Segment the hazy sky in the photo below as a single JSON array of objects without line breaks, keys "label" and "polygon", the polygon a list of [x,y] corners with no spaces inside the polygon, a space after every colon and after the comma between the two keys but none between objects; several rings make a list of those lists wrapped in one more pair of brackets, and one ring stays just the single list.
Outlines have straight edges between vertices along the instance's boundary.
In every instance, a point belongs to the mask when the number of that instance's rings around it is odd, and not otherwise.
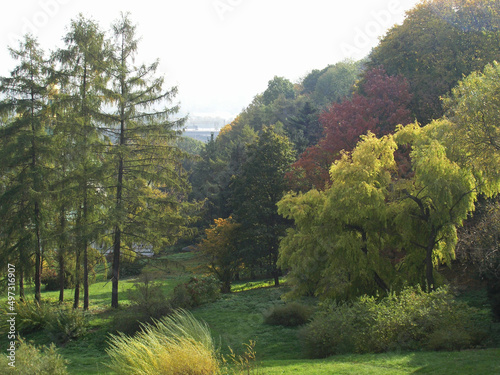
[{"label": "hazy sky", "polygon": [[130,11],[132,20],[138,25],[138,34],[142,37],[137,62],[151,62],[160,58],[160,73],[165,75],[168,86],[177,85],[182,110],[193,115],[217,115],[227,118],[234,116],[250,103],[255,95],[265,90],[268,81],[276,75],[285,77],[295,82],[312,70],[318,69],[348,58],[359,59],[367,55],[390,26],[403,21],[405,12],[416,5],[419,0],[359,0],[345,1],[323,0],[174,0],[152,1],[123,0],[119,1],[93,0],[19,0],[4,2],[0,20],[0,76],[8,75],[13,63],[6,46],[14,46],[21,35],[30,32],[37,36],[42,46],[48,50],[63,46],[61,40],[71,20],[81,13],[98,21],[104,30],[108,30],[111,23],[119,17],[120,11]]}]

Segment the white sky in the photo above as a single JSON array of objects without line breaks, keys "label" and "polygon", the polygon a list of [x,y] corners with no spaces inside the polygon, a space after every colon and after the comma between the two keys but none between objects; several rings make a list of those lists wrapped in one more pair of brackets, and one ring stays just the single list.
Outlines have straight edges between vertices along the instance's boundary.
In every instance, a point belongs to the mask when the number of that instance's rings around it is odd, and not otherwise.
[{"label": "white sky", "polygon": [[194,116],[216,115],[229,119],[237,114],[250,103],[254,96],[266,89],[268,81],[276,75],[285,77],[295,82],[312,70],[322,68],[348,58],[359,59],[367,55],[391,26],[403,21],[405,12],[415,6],[420,0],[359,0],[345,1],[323,0],[131,0],[12,0],[3,3],[0,19],[0,76],[7,76],[14,63],[7,52],[7,46],[18,46],[14,41],[28,31],[37,36],[42,46],[48,50],[62,47],[62,39],[71,20],[81,13],[98,21],[104,30],[108,30],[111,23],[119,17],[120,11],[130,11],[132,21],[138,25],[138,35],[142,36],[137,62],[150,63],[160,58],[160,73],[165,75],[168,86],[177,85],[179,90],[178,100],[183,111]]}]

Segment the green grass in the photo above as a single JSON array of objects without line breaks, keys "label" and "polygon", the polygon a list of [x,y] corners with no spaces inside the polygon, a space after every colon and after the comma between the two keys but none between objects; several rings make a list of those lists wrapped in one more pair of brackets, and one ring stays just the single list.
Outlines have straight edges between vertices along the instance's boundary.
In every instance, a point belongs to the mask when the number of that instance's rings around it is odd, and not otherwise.
[{"label": "green grass", "polygon": [[432,352],[373,354],[336,356],[323,360],[270,360],[261,362],[261,374],[271,375],[284,374],[328,375],[335,374],[399,375],[408,374],[465,375],[485,375],[500,374],[500,349],[489,349],[485,350],[454,352]]},{"label": "green grass", "polygon": [[268,287],[224,295],[220,301],[193,310],[194,316],[207,322],[212,330],[215,340],[220,343],[222,353],[229,354],[228,346],[237,352],[244,352],[243,344],[252,340],[256,341],[255,351],[260,359],[289,359],[302,357],[300,344],[297,338],[298,329],[273,326],[264,324],[264,318],[263,313],[275,304],[281,303],[280,297],[283,292],[283,288]]},{"label": "green grass", "polygon": [[[239,282],[233,285],[233,293],[224,296],[217,302],[200,307],[192,311],[194,316],[207,322],[222,354],[229,355],[229,346],[238,354],[242,354],[245,350],[244,344],[253,339],[256,343],[255,349],[257,356],[258,370],[255,374],[381,374],[448,374],[452,375],[465,374],[487,375],[500,373],[500,349],[495,349],[455,352],[428,352],[351,355],[336,356],[322,360],[305,359],[298,336],[299,328],[265,325],[263,313],[274,305],[283,303],[280,296],[287,291],[286,285],[276,288],[270,280],[263,281]],[[90,333],[77,341],[68,343],[59,349],[62,356],[70,362],[68,369],[70,374],[83,375],[97,374],[110,375],[114,373],[104,365],[110,361],[105,351],[113,317],[117,312],[109,307],[111,295],[111,282],[104,281],[93,284],[90,289],[90,299],[92,316]],[[178,283],[186,281],[196,270],[201,260],[192,253],[181,253],[163,257],[170,270],[164,273],[165,264],[161,265],[161,281],[166,291],[170,292]],[[133,278],[120,281],[120,302],[125,307],[129,302],[127,293],[140,279]],[[485,308],[486,298],[482,293],[472,293],[461,297],[467,302],[480,308]],[[26,337],[38,344],[46,344],[50,342],[44,332],[39,332]],[[42,299],[58,300],[58,292],[43,292]],[[72,301],[73,291],[66,290],[66,301]],[[149,272],[159,271],[160,267],[154,266],[145,268]],[[32,298],[32,291],[27,291],[28,297]],[[314,301],[307,301],[308,305]]]}]

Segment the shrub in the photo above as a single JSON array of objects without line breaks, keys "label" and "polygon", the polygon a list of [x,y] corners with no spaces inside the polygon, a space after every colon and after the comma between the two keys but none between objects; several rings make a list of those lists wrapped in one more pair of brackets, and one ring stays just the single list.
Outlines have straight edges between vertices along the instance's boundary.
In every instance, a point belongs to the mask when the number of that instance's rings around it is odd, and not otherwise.
[{"label": "shrub", "polygon": [[310,307],[300,304],[296,302],[286,304],[282,305],[277,305],[273,307],[264,314],[265,323],[272,325],[279,325],[291,327],[299,326],[304,324],[308,322],[312,315],[312,310]]},{"label": "shrub", "polygon": [[171,301],[171,305],[176,308],[190,309],[201,305],[207,303],[213,302],[220,298],[220,284],[214,277],[193,277],[187,283],[179,284],[175,289]]},{"label": "shrub", "polygon": [[220,367],[217,359],[215,346],[207,325],[197,320],[189,313],[183,310],[177,310],[175,313],[158,321],[152,325],[147,324],[143,326],[143,330],[132,337],[124,335],[111,335],[107,352],[111,358],[111,362],[107,365],[114,371],[122,375],[151,374],[164,374],[179,375],[183,374],[198,375],[210,375],[219,373]]},{"label": "shrub", "polygon": [[356,310],[345,304],[341,304],[332,306],[316,314],[311,322],[301,330],[299,334],[307,356],[313,358],[323,358],[335,354],[349,353],[354,352],[356,348],[354,339],[356,319]]},{"label": "shrub", "polygon": [[144,274],[141,283],[134,284],[134,289],[130,290],[128,297],[132,304],[131,308],[137,312],[140,316],[148,318],[158,319],[173,312],[170,304],[167,293],[165,292],[162,284],[154,279],[152,275],[148,274]]},{"label": "shrub", "polygon": [[16,314],[16,321],[17,329],[20,334],[26,334],[42,330],[44,329],[51,318],[52,308],[49,304],[24,301],[26,302],[18,302],[15,308]]},{"label": "shrub", "polygon": [[131,335],[140,330],[142,323],[153,323],[155,319],[159,319],[164,316],[169,315],[173,311],[171,303],[164,289],[162,284],[154,280],[150,274],[144,274],[142,282],[134,284],[134,289],[128,291],[128,297],[131,302],[131,305],[122,310],[118,311],[113,317],[112,332],[119,332]]},{"label": "shrub", "polygon": [[455,350],[473,347],[480,344],[486,337],[486,332],[476,320],[477,310],[464,303],[456,301],[452,294],[446,289],[441,289],[431,293],[425,293],[419,288],[407,288],[398,295],[393,294],[379,301],[372,297],[361,297],[351,304],[334,305],[316,315],[310,324],[303,329],[301,336],[308,355],[315,357],[323,357],[338,353],[353,352],[363,353],[370,352],[383,352],[395,350],[417,350],[421,349],[440,350]]},{"label": "shrub", "polygon": [[[52,305],[48,303],[27,302],[20,302],[16,304],[16,326],[19,333],[23,335],[44,330],[56,340],[62,342],[70,341],[82,336],[87,332],[88,326],[88,317],[86,313],[80,310],[76,310],[71,308],[65,308],[58,305]],[[5,329],[2,322],[2,329]]]},{"label": "shrub", "polygon": [[11,367],[8,365],[9,359],[4,355],[1,356],[0,361],[0,367],[4,369],[10,369],[4,373],[22,375],[31,375],[35,374],[40,375],[67,375],[66,362],[58,353],[53,343],[48,347],[44,346],[40,348],[37,347],[20,339],[16,350],[15,361],[15,367]]},{"label": "shrub", "polygon": [[[45,291],[56,291],[60,289],[60,282],[58,273],[52,268],[45,269],[41,279],[41,283],[45,286]],[[75,284],[74,283],[74,276],[68,271],[65,272],[64,288],[69,289],[74,288]]]},{"label": "shrub", "polygon": [[46,326],[46,329],[51,336],[57,341],[64,343],[77,339],[85,335],[88,330],[88,323],[89,321],[87,313],[81,310],[70,308],[60,308],[52,312]]}]

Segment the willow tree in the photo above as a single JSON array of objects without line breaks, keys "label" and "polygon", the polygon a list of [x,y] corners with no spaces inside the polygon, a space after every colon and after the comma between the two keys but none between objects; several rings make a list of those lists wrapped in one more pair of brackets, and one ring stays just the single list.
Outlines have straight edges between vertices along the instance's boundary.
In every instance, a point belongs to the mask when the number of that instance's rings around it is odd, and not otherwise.
[{"label": "willow tree", "polygon": [[48,122],[47,109],[48,65],[35,38],[26,36],[17,50],[11,48],[10,52],[13,58],[18,61],[17,67],[11,72],[10,77],[2,77],[0,89],[3,98],[0,104],[0,111],[7,119],[5,124],[0,129],[1,148],[0,155],[0,174],[2,178],[2,187],[0,198],[0,214],[2,221],[0,232],[3,260],[16,259],[21,298],[24,296],[24,277],[29,270],[30,260],[34,258],[35,268],[34,274],[35,290],[35,300],[40,302],[41,296],[42,251],[44,224],[44,202],[47,196],[45,183],[49,169],[47,164],[51,150],[49,144],[51,140],[46,129]]},{"label": "willow tree", "polygon": [[112,98],[115,105],[113,113],[107,116],[108,130],[113,141],[109,151],[112,155],[114,163],[114,181],[109,183],[112,188],[109,196],[115,201],[109,217],[113,233],[112,293],[111,306],[118,307],[118,288],[120,268],[120,255],[124,249],[134,251],[141,246],[151,246],[156,249],[163,245],[173,243],[185,230],[186,216],[182,214],[182,199],[188,187],[180,162],[184,154],[174,146],[174,141],[180,134],[180,129],[186,118],[171,119],[179,112],[178,106],[168,107],[177,93],[177,89],[163,90],[164,78],[156,75],[159,62],[157,61],[149,65],[135,65],[134,60],[139,46],[135,27],[131,22],[127,13],[120,18],[112,27],[114,35],[113,66],[110,71],[112,86],[107,95]]},{"label": "willow tree", "polygon": [[314,294],[324,297],[348,299],[362,293],[386,292],[393,285],[395,274],[389,254],[384,251],[390,240],[389,210],[385,203],[388,195],[388,190],[396,165],[393,154],[397,147],[391,135],[378,140],[371,132],[368,136],[362,136],[362,140],[351,153],[343,153],[342,158],[333,164],[330,173],[333,184],[323,192],[312,190],[304,194],[288,194],[278,205],[279,213],[295,221],[295,228],[289,229],[286,237],[282,240],[280,248],[280,264],[285,269],[290,269],[295,294]]},{"label": "willow tree", "polygon": [[[394,136],[389,135],[379,139],[372,135],[364,136],[352,152],[343,154],[342,158],[334,163],[330,171],[333,185],[323,192],[312,191],[303,195],[288,195],[278,205],[281,214],[295,221],[296,226],[281,243],[280,260],[282,265],[290,268],[299,291],[303,291],[301,278],[311,279],[309,274],[301,275],[296,272],[318,270],[322,276],[307,287],[322,297],[349,298],[359,294],[396,289],[404,283],[426,285],[428,290],[433,290],[436,286],[435,268],[440,264],[449,264],[454,257],[457,240],[456,230],[472,212],[482,184],[470,167],[459,165],[444,144],[443,135],[449,130],[446,121],[437,121],[423,128],[416,124],[400,127]],[[411,145],[410,159],[413,173],[399,174],[396,148]],[[311,247],[311,241],[318,246]]]}]

